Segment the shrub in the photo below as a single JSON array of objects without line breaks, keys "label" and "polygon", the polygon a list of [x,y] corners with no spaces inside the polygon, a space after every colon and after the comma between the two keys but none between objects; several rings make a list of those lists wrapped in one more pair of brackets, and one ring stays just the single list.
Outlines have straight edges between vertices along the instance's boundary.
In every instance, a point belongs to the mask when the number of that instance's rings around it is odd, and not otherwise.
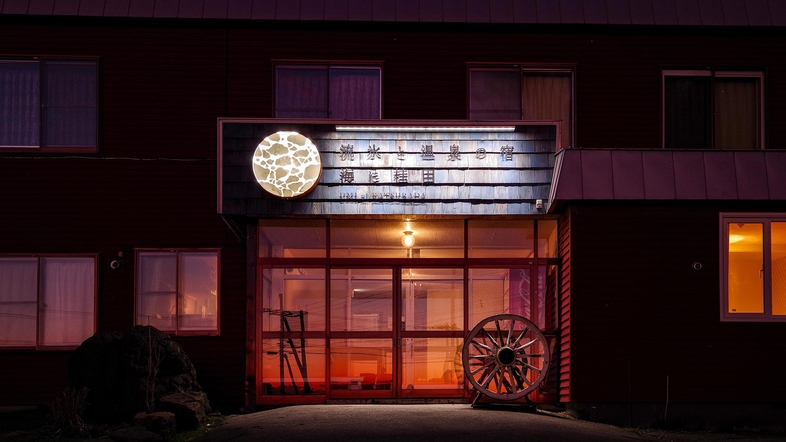
[{"label": "shrub", "polygon": [[83,419],[83,413],[87,404],[86,400],[88,392],[87,388],[67,388],[59,395],[55,399],[50,405],[49,425],[50,425],[54,435],[70,437],[75,436],[81,437],[90,435],[89,430]]}]

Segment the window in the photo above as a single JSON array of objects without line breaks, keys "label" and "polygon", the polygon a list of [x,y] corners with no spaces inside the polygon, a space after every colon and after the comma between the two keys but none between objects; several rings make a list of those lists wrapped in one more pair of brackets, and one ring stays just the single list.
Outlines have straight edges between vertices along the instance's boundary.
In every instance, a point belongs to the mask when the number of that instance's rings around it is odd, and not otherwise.
[{"label": "window", "polygon": [[560,145],[563,149],[572,145],[573,117],[573,70],[564,68],[555,69],[524,67],[470,67],[469,72],[469,120],[495,120],[562,121]]},{"label": "window", "polygon": [[321,118],[344,119],[381,119],[381,67],[373,65],[356,65],[352,66],[324,64],[280,64],[275,67],[275,117],[280,118]]},{"label": "window", "polygon": [[46,151],[94,151],[97,145],[97,62],[93,60],[77,60],[38,58],[34,59],[0,59],[0,147],[18,149],[38,149]]},{"label": "window", "polygon": [[137,252],[136,311],[136,325],[152,325],[163,331],[173,334],[202,334],[213,335],[218,333],[219,297],[218,291],[219,271],[218,250],[148,250]]},{"label": "window", "polygon": [[0,347],[47,347],[78,346],[95,332],[96,266],[96,258],[92,256],[16,256],[12,257],[0,257]]},{"label": "window", "polygon": [[762,90],[763,76],[761,72],[728,72],[704,70],[690,71],[663,71],[663,132],[664,147],[670,149],[755,149],[762,148],[764,127]]},{"label": "window", "polygon": [[721,214],[721,241],[722,258],[721,287],[722,291],[721,314],[722,320],[757,321],[786,321],[786,213],[782,214]]}]

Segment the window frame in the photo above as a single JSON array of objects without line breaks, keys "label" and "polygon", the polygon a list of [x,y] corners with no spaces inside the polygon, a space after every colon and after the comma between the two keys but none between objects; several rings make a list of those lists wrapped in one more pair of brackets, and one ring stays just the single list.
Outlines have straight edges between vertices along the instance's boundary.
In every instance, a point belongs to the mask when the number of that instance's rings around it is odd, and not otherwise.
[{"label": "window frame", "polygon": [[742,70],[738,69],[730,70],[718,70],[711,68],[696,68],[694,69],[661,69],[661,148],[666,149],[666,77],[709,77],[711,82],[710,93],[710,110],[711,116],[710,138],[711,149],[718,150],[715,135],[716,118],[714,110],[715,96],[714,87],[716,78],[755,78],[759,80],[758,103],[759,121],[757,138],[759,143],[754,150],[765,150],[765,122],[766,118],[765,109],[765,76],[763,70]]},{"label": "window frame", "polygon": [[[134,261],[135,265],[134,280],[134,298],[133,321],[133,325],[147,325],[137,323],[137,315],[139,306],[140,286],[140,255],[149,252],[155,253],[159,252],[176,253],[175,278],[177,286],[175,292],[175,331],[163,330],[160,331],[172,336],[221,336],[221,248],[136,248],[134,251]],[[192,253],[205,253],[210,252],[215,253],[216,259],[216,326],[214,330],[180,330],[179,311],[179,306],[180,302],[178,294],[181,288],[180,269],[180,255]]]},{"label": "window frame", "polygon": [[42,295],[42,264],[44,259],[51,258],[89,258],[93,260],[93,317],[91,322],[92,328],[92,333],[84,339],[87,339],[97,332],[98,306],[98,284],[99,262],[97,253],[83,253],[79,254],[0,254],[0,258],[13,259],[36,259],[36,286],[35,345],[7,346],[0,345],[0,352],[12,350],[59,351],[68,351],[77,349],[80,345],[65,345],[41,344],[41,338],[40,321],[42,312],[40,306]]},{"label": "window frame", "polygon": [[[561,64],[517,63],[512,64],[507,63],[468,62],[466,73],[466,119],[472,121],[495,121],[484,119],[471,120],[472,107],[471,96],[471,73],[474,71],[519,72],[519,121],[531,121],[523,119],[524,105],[524,94],[522,88],[522,78],[526,73],[568,74],[570,85],[570,124],[564,128],[562,124],[558,124],[558,150],[578,146],[576,139],[576,96],[576,65],[571,63]],[[567,130],[569,134],[570,145],[566,146],[561,144],[561,133]]]},{"label": "window frame", "polygon": [[[38,100],[39,113],[38,118],[38,146],[8,146],[0,144],[0,153],[8,152],[17,153],[97,153],[99,149],[100,137],[100,68],[98,57],[70,56],[0,56],[0,63],[26,62],[38,64],[39,95]],[[55,145],[49,146],[45,145],[47,122],[46,110],[49,106],[45,99],[48,90],[45,75],[47,62],[53,62],[83,64],[91,64],[95,71],[95,146],[61,146]]]},{"label": "window frame", "polygon": [[[772,259],[771,250],[772,246],[771,227],[772,222],[786,222],[786,213],[774,213],[722,212],[719,217],[720,221],[720,236],[719,240],[720,260],[720,322],[786,322],[786,315],[772,315]],[[764,313],[728,313],[728,306],[729,246],[729,230],[727,226],[732,223],[762,223],[763,257],[763,293]]]},{"label": "window frame", "polygon": [[[379,117],[367,120],[380,120],[384,119],[384,63],[381,61],[338,61],[312,60],[308,61],[298,60],[273,60],[272,91],[272,115],[276,118],[285,118],[278,116],[278,69],[282,67],[286,68],[325,69],[328,76],[327,89],[327,116],[318,119],[327,119],[331,120],[343,118],[331,117],[330,88],[330,69],[346,69],[377,70],[379,73]],[[314,119],[316,118],[298,117],[304,119]],[[296,117],[286,117],[288,120]]]}]

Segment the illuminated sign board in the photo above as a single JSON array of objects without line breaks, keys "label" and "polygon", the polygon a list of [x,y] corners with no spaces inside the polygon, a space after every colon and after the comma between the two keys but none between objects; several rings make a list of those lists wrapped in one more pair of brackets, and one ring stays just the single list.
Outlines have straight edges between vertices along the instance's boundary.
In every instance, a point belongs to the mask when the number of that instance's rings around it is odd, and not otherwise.
[{"label": "illuminated sign board", "polygon": [[[517,126],[515,130],[500,131],[493,127],[440,128],[432,131],[401,127],[372,130],[337,129],[334,125],[277,124],[266,119],[264,123],[224,122],[222,130],[221,190],[219,212],[262,217],[269,214],[338,215],[384,214],[464,215],[485,214],[503,215],[544,213],[548,198],[555,157],[556,129],[554,125],[537,124]],[[279,132],[303,134],[289,148],[306,156],[306,141],[310,139],[317,150],[321,171],[314,186],[301,185],[299,177],[287,177],[288,171],[275,169],[275,163],[283,158],[284,148],[275,148],[275,159],[258,159],[257,153],[275,145]],[[291,195],[280,192],[282,184],[272,185],[265,181],[273,175],[298,183]],[[249,184],[246,172],[252,153],[254,177]],[[312,165],[312,172],[302,175],[314,178],[318,166]],[[246,160],[242,164],[237,161],[245,155]]]}]

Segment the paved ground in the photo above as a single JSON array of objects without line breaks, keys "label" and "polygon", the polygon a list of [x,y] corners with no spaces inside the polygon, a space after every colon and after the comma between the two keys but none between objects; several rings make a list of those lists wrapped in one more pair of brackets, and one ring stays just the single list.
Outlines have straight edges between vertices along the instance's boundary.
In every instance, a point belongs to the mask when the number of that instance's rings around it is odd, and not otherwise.
[{"label": "paved ground", "polygon": [[472,408],[466,404],[428,404],[424,405],[309,405],[278,408],[245,415],[229,416],[214,429],[192,442],[253,441],[343,442],[364,441],[382,442],[395,441],[457,442],[472,441],[514,442],[533,441],[580,441],[627,442],[649,440],[636,433],[612,426],[569,419],[538,413]]}]

